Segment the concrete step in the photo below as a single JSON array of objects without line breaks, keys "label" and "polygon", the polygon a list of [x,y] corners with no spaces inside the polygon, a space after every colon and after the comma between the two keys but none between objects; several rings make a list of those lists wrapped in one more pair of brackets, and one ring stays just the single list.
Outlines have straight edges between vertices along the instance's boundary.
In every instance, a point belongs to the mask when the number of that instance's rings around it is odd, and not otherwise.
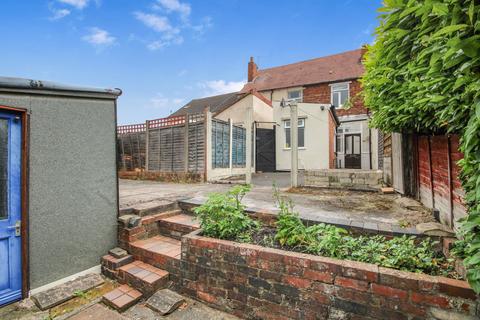
[{"label": "concrete step", "polygon": [[118,276],[119,282],[128,284],[143,293],[144,297],[149,297],[158,290],[166,286],[169,279],[169,274],[167,271],[159,269],[141,261],[136,261],[120,268],[119,267]]},{"label": "concrete step", "polygon": [[132,213],[142,217],[146,216],[153,215],[165,212],[172,211],[178,208],[177,202],[173,201],[165,200],[157,200],[148,202],[138,204],[133,207]]},{"label": "concrete step", "polygon": [[180,240],[182,236],[189,233],[199,229],[200,228],[200,224],[198,220],[196,220],[194,216],[186,214],[179,214],[169,217],[163,218],[158,221],[160,234],[169,237]]},{"label": "concrete step", "polygon": [[176,239],[159,235],[143,240],[134,241],[129,243],[129,251],[136,259],[170,272],[171,274],[176,275],[180,274],[181,264],[181,242]]},{"label": "concrete step", "polygon": [[102,297],[102,301],[107,305],[111,307],[120,312],[122,312],[126,310],[138,302],[144,295],[139,291],[126,284],[121,286],[106,294]]}]

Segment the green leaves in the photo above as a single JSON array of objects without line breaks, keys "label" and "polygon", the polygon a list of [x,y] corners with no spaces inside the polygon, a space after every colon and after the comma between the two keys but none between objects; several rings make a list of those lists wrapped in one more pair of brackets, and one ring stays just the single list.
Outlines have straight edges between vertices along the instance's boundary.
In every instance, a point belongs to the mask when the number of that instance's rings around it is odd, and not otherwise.
[{"label": "green leaves", "polygon": [[258,227],[258,223],[250,218],[244,211],[245,207],[241,204],[241,200],[250,189],[250,186],[235,186],[225,194],[221,194],[217,193],[210,195],[206,202],[201,206],[195,208],[194,212],[200,220],[204,235],[221,239],[236,240],[243,242],[248,241],[251,232]]},{"label": "green leaves", "polygon": [[383,236],[353,236],[344,229],[335,226],[322,223],[307,227],[293,210],[292,203],[280,198],[277,203],[281,203],[279,216],[276,225],[277,229],[275,238],[281,245],[312,254],[376,264],[380,266],[414,272],[423,272],[435,275],[450,272],[450,267],[444,268],[445,259],[439,253],[434,250],[436,244],[429,239],[420,241],[414,237],[403,236],[388,240]]},{"label": "green leaves", "polygon": [[456,133],[461,135],[461,149],[465,158],[460,162],[462,183],[466,195],[465,200],[468,207],[468,217],[463,223],[464,234],[458,236],[471,240],[463,243],[463,251],[468,269],[468,279],[473,289],[480,293],[480,245],[473,245],[474,241],[480,242],[480,75],[480,6],[476,0],[431,0],[427,1],[411,0],[409,1],[389,1],[385,3],[385,14],[381,15],[382,21],[376,31],[377,38],[374,44],[368,48],[365,61],[366,72],[362,80],[364,89],[365,103],[372,113],[372,125],[386,131],[410,132],[423,131]]}]

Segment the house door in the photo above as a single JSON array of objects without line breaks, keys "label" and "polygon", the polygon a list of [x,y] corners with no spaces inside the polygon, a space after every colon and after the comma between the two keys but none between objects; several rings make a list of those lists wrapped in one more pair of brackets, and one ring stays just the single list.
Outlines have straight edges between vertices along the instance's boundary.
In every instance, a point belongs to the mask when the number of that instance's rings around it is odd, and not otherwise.
[{"label": "house door", "polygon": [[260,128],[256,128],[256,145],[255,149],[256,155],[256,161],[255,165],[256,171],[261,172],[276,172],[276,159],[275,154],[276,150],[275,137],[275,126],[273,126],[273,129]]},{"label": "house door", "polygon": [[356,169],[361,169],[361,134],[346,134],[345,137],[345,161],[344,159],[345,164],[345,168]]},{"label": "house door", "polygon": [[21,237],[20,229],[21,217],[21,120],[18,115],[11,113],[5,113],[0,111],[0,306],[21,299],[22,295]]}]

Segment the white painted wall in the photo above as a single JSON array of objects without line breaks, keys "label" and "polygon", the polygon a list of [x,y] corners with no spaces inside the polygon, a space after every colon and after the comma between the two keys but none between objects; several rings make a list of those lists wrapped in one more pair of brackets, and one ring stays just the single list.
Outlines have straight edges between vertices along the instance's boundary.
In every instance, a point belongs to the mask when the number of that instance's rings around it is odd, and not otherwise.
[{"label": "white painted wall", "polygon": [[269,90],[260,92],[262,95],[273,102],[277,102],[279,103],[282,99],[288,99],[288,91],[303,90],[303,87],[299,86],[301,87],[295,87],[279,89]]},{"label": "white painted wall", "polygon": [[[305,147],[299,149],[299,169],[313,170],[316,169],[329,169],[329,145],[330,141],[329,132],[329,105],[316,104],[310,103],[298,103],[298,118],[305,118]],[[285,148],[285,130],[283,121],[290,119],[290,108],[281,108],[278,101],[273,103],[274,107],[274,119],[277,125],[276,136],[276,164],[277,170],[291,170],[291,153],[290,149]],[[320,110],[323,105],[324,110]]]},{"label": "white painted wall", "polygon": [[260,122],[273,122],[273,108],[263,101],[254,95],[250,94],[217,115],[216,114],[215,118],[220,120],[227,121],[231,119],[234,125],[242,125],[245,120],[246,112],[249,107],[253,107],[253,121]]}]

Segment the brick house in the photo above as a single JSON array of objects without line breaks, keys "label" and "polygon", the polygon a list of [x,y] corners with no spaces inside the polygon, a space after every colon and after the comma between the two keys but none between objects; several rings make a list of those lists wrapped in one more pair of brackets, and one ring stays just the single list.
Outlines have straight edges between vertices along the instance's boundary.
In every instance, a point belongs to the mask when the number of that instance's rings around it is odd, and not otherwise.
[{"label": "brick house", "polygon": [[[356,96],[362,91],[359,79],[364,71],[362,60],[364,49],[358,49],[337,54],[314,59],[266,69],[259,69],[252,57],[248,65],[248,82],[241,91],[246,93],[254,89],[271,101],[274,108],[274,120],[277,126],[276,135],[276,148],[277,170],[289,170],[291,166],[289,156],[289,130],[290,122],[288,113],[279,106],[282,99],[289,100],[295,99],[300,103],[299,108],[299,169],[313,169],[344,168],[372,170],[381,168],[378,145],[379,135],[378,130],[368,128],[369,114],[363,103],[363,99]],[[333,106],[340,123],[339,127],[335,128],[334,121],[329,117],[322,117],[320,110],[330,110],[325,106]],[[319,161],[325,154],[329,154],[328,161]]]}]

